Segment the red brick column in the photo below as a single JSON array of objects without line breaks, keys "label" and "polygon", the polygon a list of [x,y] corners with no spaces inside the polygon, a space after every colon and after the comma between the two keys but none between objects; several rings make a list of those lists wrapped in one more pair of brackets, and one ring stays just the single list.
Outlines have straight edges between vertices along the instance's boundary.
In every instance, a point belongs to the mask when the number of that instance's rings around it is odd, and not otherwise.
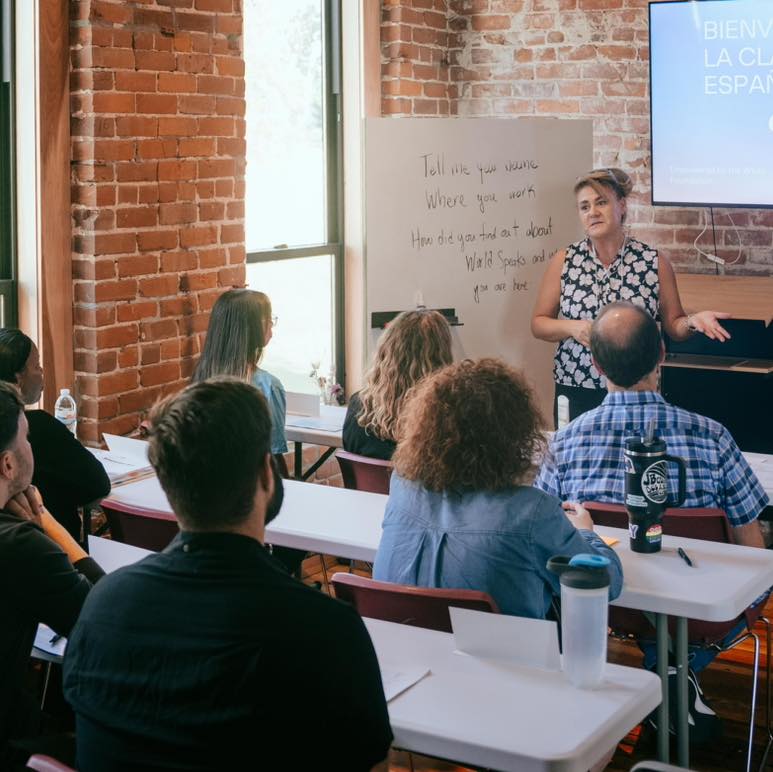
[{"label": "red brick column", "polygon": [[162,394],[179,389],[190,375],[213,301],[223,289],[245,283],[244,219],[245,116],[241,0],[148,0],[143,4],[112,0],[71,0],[72,195],[75,367],[83,440],[96,442],[103,431],[126,433],[136,427],[146,409]]}]

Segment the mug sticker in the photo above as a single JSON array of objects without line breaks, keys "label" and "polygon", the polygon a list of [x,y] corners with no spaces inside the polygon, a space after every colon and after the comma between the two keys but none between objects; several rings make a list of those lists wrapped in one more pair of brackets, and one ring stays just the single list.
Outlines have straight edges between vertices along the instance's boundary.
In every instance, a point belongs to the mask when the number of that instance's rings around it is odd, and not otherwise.
[{"label": "mug sticker", "polygon": [[639,526],[638,524],[629,523],[629,535],[631,539],[635,540],[637,537]]},{"label": "mug sticker", "polygon": [[661,524],[657,524],[649,527],[646,532],[645,537],[649,543],[653,543],[660,542],[662,538],[662,528]]},{"label": "mug sticker", "polygon": [[629,455],[624,455],[624,464],[626,473],[635,474],[636,470],[632,459]]},{"label": "mug sticker", "polygon": [[666,464],[662,461],[651,464],[644,472],[641,478],[641,485],[642,491],[648,500],[656,504],[664,504],[667,498],[667,483]]}]

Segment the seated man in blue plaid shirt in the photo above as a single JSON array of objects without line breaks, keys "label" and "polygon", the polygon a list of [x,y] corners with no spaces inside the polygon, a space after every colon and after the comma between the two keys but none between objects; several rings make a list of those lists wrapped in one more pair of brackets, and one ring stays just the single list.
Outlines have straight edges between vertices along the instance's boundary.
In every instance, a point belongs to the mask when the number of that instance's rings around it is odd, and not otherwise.
[{"label": "seated man in blue plaid shirt", "polygon": [[[654,418],[656,435],[666,441],[668,453],[684,458],[687,469],[687,494],[683,507],[716,507],[726,511],[737,543],[760,548],[765,547],[757,517],[770,500],[727,429],[715,421],[669,404],[657,393],[659,369],[664,357],[664,347],[657,324],[645,311],[630,303],[618,302],[606,305],[593,324],[590,343],[594,365],[607,379],[608,394],[600,406],[578,417],[555,435],[535,483],[536,487],[565,501],[622,503],[624,499],[625,472],[623,450],[625,437],[644,434],[650,420]],[[692,671],[689,678],[692,685],[691,716],[697,711],[705,717],[715,717],[705,701]],[[717,655],[715,651],[702,649],[692,652],[691,669],[699,672]],[[647,668],[655,666],[655,646],[641,641]],[[710,736],[712,730],[706,728],[704,734]]]},{"label": "seated man in blue plaid shirt", "polygon": [[668,453],[684,458],[687,468],[687,495],[683,507],[717,507],[725,511],[732,527],[736,542],[748,546],[765,547],[756,517],[770,501],[727,429],[716,421],[668,404],[657,391],[659,367],[664,357],[664,348],[656,322],[644,311],[631,303],[618,302],[605,306],[592,326],[591,351],[595,366],[606,376],[609,393],[600,406],[578,417],[555,435],[534,486],[565,501],[595,501],[623,503],[625,479],[623,452],[625,437],[644,434],[649,420],[654,419],[656,435],[666,441]]}]

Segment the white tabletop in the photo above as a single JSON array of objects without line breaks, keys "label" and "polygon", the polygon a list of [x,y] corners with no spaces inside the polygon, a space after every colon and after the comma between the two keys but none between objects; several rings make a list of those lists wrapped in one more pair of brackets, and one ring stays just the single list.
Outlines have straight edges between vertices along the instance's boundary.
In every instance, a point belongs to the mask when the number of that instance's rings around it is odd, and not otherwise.
[{"label": "white tabletop", "polygon": [[[710,621],[723,621],[734,618],[773,583],[773,551],[705,541],[664,536],[662,552],[651,555],[631,553],[627,531],[597,526],[599,534],[620,539],[614,547],[623,564],[624,582],[622,595],[613,603],[619,606]],[[286,494],[281,513],[266,529],[266,540],[274,544],[372,562],[378,548],[387,496],[288,480],[284,482]],[[131,483],[113,491],[110,498],[148,508],[172,511],[155,477]],[[690,568],[676,553],[677,546],[682,547],[694,562]]]},{"label": "white tabletop", "polygon": [[107,574],[115,570],[138,561],[144,557],[153,553],[149,550],[119,542],[115,540],[101,538],[90,534],[89,539],[89,554]]},{"label": "white tabletop", "polygon": [[287,413],[285,421],[285,433],[287,440],[320,445],[336,448],[342,447],[342,430],[347,407],[320,405],[320,416],[303,416]]},{"label": "white tabletop", "polygon": [[[547,770],[579,772],[589,768],[660,702],[660,683],[655,675],[647,671],[608,664],[602,686],[595,690],[577,690],[560,674],[486,661],[455,653],[452,635],[370,619],[366,623],[382,668],[391,672],[418,667],[430,669],[430,674],[388,703],[390,718],[396,746],[473,765],[506,770]],[[92,536],[89,540],[91,554],[107,572],[142,559],[149,551]]]},{"label": "white tabletop", "polygon": [[574,689],[561,672],[550,672],[489,661],[454,653],[453,635],[366,618],[366,624],[383,669],[396,670],[419,666],[431,669],[431,673],[388,704],[395,746],[476,766],[505,770],[587,770],[660,703],[661,686],[657,676],[647,671],[608,664],[602,686],[596,690]]},{"label": "white tabletop", "polygon": [[[773,551],[770,550],[664,535],[662,552],[646,555],[634,553],[630,550],[627,530],[598,526],[594,529],[600,535],[618,538],[621,542],[613,547],[622,562],[624,582],[622,593],[613,605],[653,612],[717,622],[735,618],[761,594],[773,585]],[[682,547],[693,563],[692,568],[677,554],[677,547]]]},{"label": "white tabletop", "polygon": [[742,453],[759,480],[763,488],[773,504],[773,455],[747,452]]},{"label": "white tabletop", "polygon": [[[387,496],[284,479],[285,498],[280,514],[266,529],[266,541],[271,544],[372,562],[381,538],[381,526]],[[130,483],[113,490],[106,502],[113,500],[145,508],[171,513],[171,508],[156,476]]]}]

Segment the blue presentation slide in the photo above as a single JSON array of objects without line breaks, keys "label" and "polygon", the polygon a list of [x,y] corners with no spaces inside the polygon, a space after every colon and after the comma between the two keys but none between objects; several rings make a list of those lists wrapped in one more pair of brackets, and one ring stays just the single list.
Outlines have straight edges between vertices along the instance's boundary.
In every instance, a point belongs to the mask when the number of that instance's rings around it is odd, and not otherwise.
[{"label": "blue presentation slide", "polygon": [[773,206],[773,0],[694,0],[690,2],[663,2],[650,4],[653,200],[655,204],[684,204],[744,206]]}]

